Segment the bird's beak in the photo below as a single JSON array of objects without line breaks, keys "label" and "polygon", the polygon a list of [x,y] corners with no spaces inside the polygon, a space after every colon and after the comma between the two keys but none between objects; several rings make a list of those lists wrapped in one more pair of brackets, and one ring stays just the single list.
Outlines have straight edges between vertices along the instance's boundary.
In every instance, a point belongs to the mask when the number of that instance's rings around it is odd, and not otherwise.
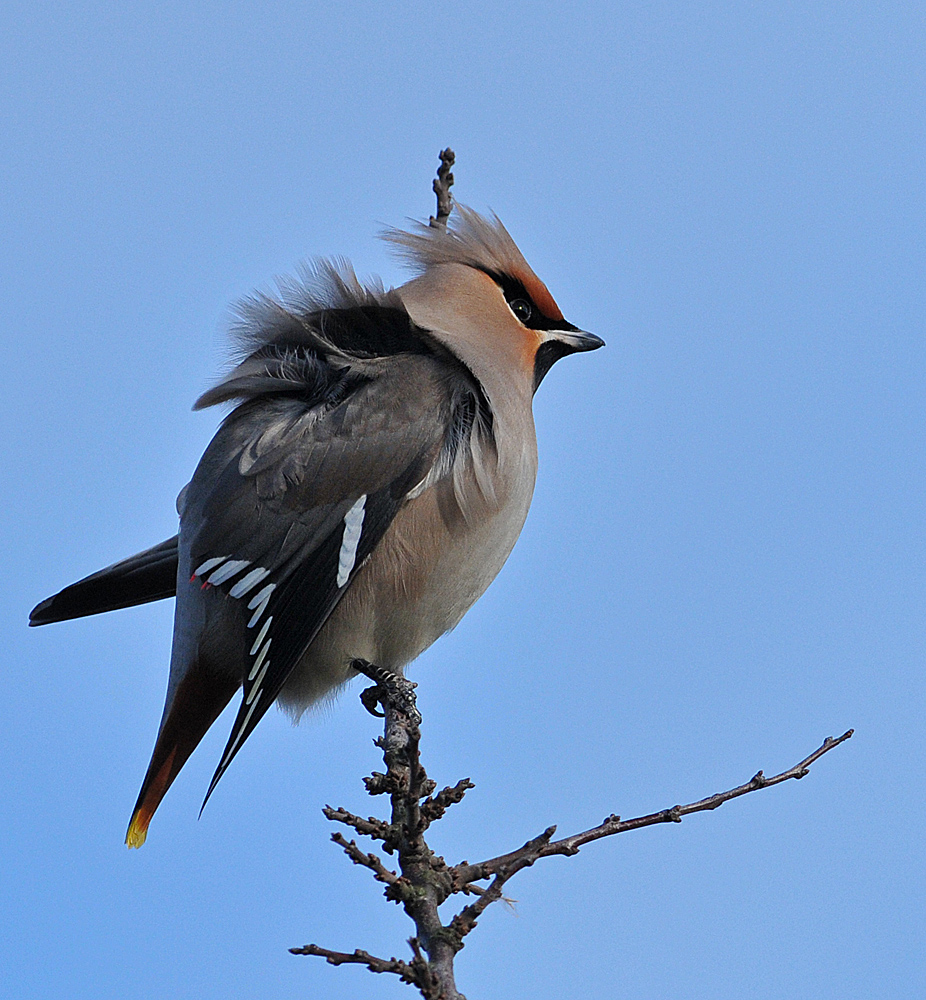
[{"label": "bird's beak", "polygon": [[596,335],[581,330],[563,321],[563,326],[542,332],[543,339],[537,350],[534,361],[534,388],[535,392],[546,374],[556,361],[572,353],[592,351],[604,346],[604,341]]},{"label": "bird's beak", "polygon": [[572,352],[583,352],[595,350],[605,346],[605,341],[596,335],[573,327],[572,329],[551,331],[550,336],[560,342]]}]

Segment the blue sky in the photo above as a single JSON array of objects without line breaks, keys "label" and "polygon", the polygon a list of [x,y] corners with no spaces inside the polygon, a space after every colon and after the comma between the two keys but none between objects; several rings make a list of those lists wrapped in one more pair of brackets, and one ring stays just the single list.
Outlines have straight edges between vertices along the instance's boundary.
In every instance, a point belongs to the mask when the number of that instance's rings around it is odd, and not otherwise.
[{"label": "blue sky", "polygon": [[858,731],[807,777],[671,826],[624,835],[523,872],[509,887],[518,904],[486,914],[458,960],[458,985],[470,997],[911,997],[923,976],[924,467],[924,13],[912,4],[536,4],[212,4],[182,3],[6,5],[0,19],[2,392],[6,498],[0,855],[3,859],[0,967],[11,998],[397,997],[412,994],[396,981],[286,953],[304,942],[402,956],[411,925],[329,841],[323,803],[370,812],[359,778],[376,767],[375,726],[352,691],[296,729],[277,712],[265,718],[197,821],[198,809],[231,721],[220,719],[167,796],[141,852],[121,844],[154,738],[166,685],[172,610],[168,603],[36,630],[24,627],[29,608],[62,585],[175,532],[174,501],[216,426],[217,412],[188,409],[222,367],[231,304],[313,256],[340,254],[392,284],[404,279],[376,232],[434,211],[429,186],[440,147],[454,146],[459,200],[498,213],[572,321],[605,337],[607,349],[557,364],[535,399],[542,469],[525,533],[500,577],[460,626],[413,667],[425,720],[425,764],[441,783],[469,775],[478,786],[433,833],[449,861],[494,856],[557,822],[562,833],[692,799],[793,764],[828,735]]}]

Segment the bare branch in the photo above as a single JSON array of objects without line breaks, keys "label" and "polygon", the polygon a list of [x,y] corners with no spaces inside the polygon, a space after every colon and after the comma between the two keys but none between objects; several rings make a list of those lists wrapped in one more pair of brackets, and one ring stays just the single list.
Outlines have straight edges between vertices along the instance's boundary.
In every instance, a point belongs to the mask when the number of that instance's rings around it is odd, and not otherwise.
[{"label": "bare branch", "polygon": [[[440,920],[439,907],[452,892],[450,871],[446,863],[427,846],[423,835],[434,814],[443,813],[453,801],[459,801],[471,783],[463,780],[421,803],[435,790],[436,784],[428,778],[419,756],[420,720],[414,693],[415,685],[387,670],[357,660],[353,666],[375,682],[376,687],[365,692],[364,703],[368,709],[380,703],[384,711],[384,736],[376,742],[382,750],[387,773],[372,775],[366,782],[370,794],[390,794],[391,821],[365,820],[343,809],[326,808],[325,815],[383,842],[384,851],[397,854],[401,875],[395,874],[341,835],[334,838],[354,862],[371,869],[378,880],[387,882],[386,898],[400,902],[415,924],[416,933],[410,942],[414,956],[411,963],[402,965],[427,1000],[464,1000],[454,983],[453,959],[462,946],[462,936]],[[377,959],[372,966],[365,951],[348,956],[313,946],[295,953],[320,955],[330,961],[365,964],[376,971],[396,971],[397,967]]]},{"label": "bare branch", "polygon": [[341,833],[337,832],[331,838],[333,842],[339,845],[354,863],[368,868],[374,873],[374,877],[379,881],[392,886],[400,880],[397,873],[386,868],[386,867],[377,855],[363,852],[354,841],[348,841]]},{"label": "bare branch", "polygon": [[[697,812],[712,810],[737,797],[793,779],[804,778],[815,761],[851,737],[855,731],[851,729],[838,738],[827,737],[817,750],[789,769],[771,777],[766,777],[761,770],[747,783],[686,805],[679,805],[654,813],[626,820],[612,814],[597,827],[545,845],[530,863],[538,858],[559,855],[571,856],[577,853],[584,844],[620,833],[668,822],[681,822],[682,817]],[[520,849],[479,864],[453,866],[452,871],[455,887],[506,872],[526,854],[530,855],[527,844]]]},{"label": "bare branch", "polygon": [[[503,897],[503,887],[515,874],[544,857],[576,854],[584,844],[623,832],[667,822],[680,822],[684,815],[716,809],[725,802],[751,792],[805,776],[814,762],[853,735],[852,729],[837,739],[827,738],[819,748],[788,770],[767,778],[761,770],[747,783],[696,801],[626,820],[611,814],[597,827],[554,841],[555,825],[514,851],[477,864],[461,863],[450,868],[426,843],[424,835],[430,824],[443,816],[450,805],[460,802],[473,783],[466,778],[433,794],[436,784],[427,777],[419,752],[421,718],[416,706],[415,685],[390,671],[358,661],[353,666],[377,684],[363,693],[364,705],[375,711],[377,703],[383,707],[384,735],[376,742],[383,752],[386,773],[376,772],[365,780],[369,795],[389,794],[391,805],[391,822],[371,817],[366,820],[344,809],[325,807],[324,815],[382,843],[384,852],[397,855],[401,874],[387,868],[377,855],[366,853],[338,832],[332,838],[354,863],[370,869],[376,880],[386,885],[385,898],[401,904],[415,925],[416,933],[409,941],[413,955],[411,962],[378,959],[361,950],[347,954],[309,945],[292,953],[323,956],[331,964],[362,964],[372,971],[396,973],[405,982],[415,985],[427,1000],[465,1000],[455,987],[453,961],[484,910]],[[438,907],[455,892],[477,897],[444,925]],[[487,888],[474,883],[482,879],[492,879]]]},{"label": "bare branch", "polygon": [[334,822],[339,822],[351,827],[360,835],[383,841],[390,841],[393,831],[389,824],[374,817],[364,819],[340,807],[334,808],[326,805],[322,811],[326,818]]},{"label": "bare branch", "polygon": [[439,153],[441,163],[432,186],[437,199],[437,217],[430,216],[430,227],[446,229],[448,219],[453,207],[453,199],[450,189],[454,182],[454,178],[451,169],[455,161],[455,153],[448,147]]},{"label": "bare branch", "polygon": [[475,787],[474,783],[466,777],[455,784],[444,788],[432,798],[427,799],[421,806],[422,817],[426,820],[428,824],[442,818],[446,811],[451,805],[461,802],[466,792]]},{"label": "bare branch", "polygon": [[826,753],[852,737],[854,730],[850,729],[838,738],[827,737],[818,749],[794,766],[768,779],[761,770],[747,783],[682,806],[675,806],[657,813],[622,821],[616,816],[609,817],[600,827],[551,843],[541,856],[550,856],[554,854],[573,855],[584,844],[603,837],[665,822],[681,822],[682,817],[697,812],[712,810],[737,797],[793,779],[800,779],[807,775],[812,764]]},{"label": "bare branch", "polygon": [[346,964],[359,964],[364,965],[373,973],[393,973],[399,975],[402,981],[414,985],[419,985],[418,973],[411,965],[395,958],[386,960],[373,956],[359,948],[352,953],[344,953],[322,948],[312,943],[299,948],[289,948],[290,954],[315,956],[325,958],[328,963],[335,966]]},{"label": "bare branch", "polygon": [[[372,817],[364,819],[341,808],[326,807],[324,815],[380,842],[387,853],[397,855],[401,874],[387,868],[377,855],[366,853],[338,832],[332,838],[354,863],[370,869],[376,880],[386,885],[385,898],[401,904],[416,926],[416,935],[409,941],[413,954],[411,962],[377,959],[361,950],[348,954],[309,945],[292,953],[323,956],[332,964],[361,964],[376,972],[392,972],[418,988],[425,1000],[465,1000],[455,987],[453,960],[485,909],[502,898],[506,881],[544,857],[576,854],[584,844],[631,830],[668,822],[681,822],[684,815],[715,809],[734,798],[793,779],[805,777],[814,762],[853,735],[852,729],[836,739],[827,738],[818,749],[789,769],[768,778],[761,771],[744,784],[696,801],[626,820],[611,814],[597,827],[554,841],[556,826],[551,826],[516,850],[477,864],[462,863],[451,867],[427,845],[424,835],[429,825],[443,816],[450,805],[460,802],[473,783],[466,778],[433,794],[435,787],[421,764],[419,750],[421,718],[416,706],[415,685],[388,670],[357,661],[354,666],[377,684],[364,693],[364,704],[373,711],[378,703],[383,707],[384,736],[376,741],[383,753],[387,773],[376,772],[365,780],[370,795],[390,794],[391,822]],[[438,907],[455,892],[477,897],[444,925]],[[487,888],[474,884],[482,879],[492,879]]]},{"label": "bare branch", "polygon": [[[382,752],[387,772],[376,772],[365,780],[369,795],[389,794],[391,806],[390,822],[372,817],[365,819],[342,808],[325,807],[327,819],[345,824],[365,836],[382,842],[382,850],[397,857],[399,872],[390,870],[376,854],[366,853],[339,832],[331,837],[353,862],[370,870],[376,880],[386,885],[385,898],[401,904],[415,925],[415,934],[409,941],[413,956],[410,962],[375,958],[362,950],[343,954],[311,944],[292,953],[322,956],[331,964],[360,964],[375,972],[391,972],[418,988],[425,1000],[466,1000],[454,985],[454,959],[486,908],[503,897],[503,887],[515,874],[544,857],[576,854],[584,844],[631,830],[668,822],[681,822],[684,815],[715,809],[731,799],[790,780],[805,777],[814,762],[853,735],[852,729],[837,739],[827,738],[819,748],[788,770],[767,778],[761,770],[747,783],[696,801],[626,820],[611,814],[599,826],[555,841],[556,826],[551,826],[514,851],[477,864],[461,863],[451,867],[426,844],[425,833],[431,823],[440,819],[451,805],[460,802],[473,783],[466,778],[433,794],[437,785],[428,777],[420,761],[421,717],[416,706],[415,685],[389,670],[356,660],[353,667],[375,681],[362,695],[364,705],[377,715],[377,704],[383,708],[384,735],[376,741]],[[455,892],[477,897],[444,925],[438,908]],[[482,879],[492,879],[487,888],[474,884]]]},{"label": "bare branch", "polygon": [[519,871],[534,864],[536,860],[542,856],[556,830],[556,826],[551,826],[536,838],[529,841],[520,849],[512,854],[508,863],[500,867],[488,889],[473,903],[469,905],[453,918],[450,928],[459,935],[461,941],[476,925],[477,919],[490,904],[502,898],[502,890],[505,882]]}]

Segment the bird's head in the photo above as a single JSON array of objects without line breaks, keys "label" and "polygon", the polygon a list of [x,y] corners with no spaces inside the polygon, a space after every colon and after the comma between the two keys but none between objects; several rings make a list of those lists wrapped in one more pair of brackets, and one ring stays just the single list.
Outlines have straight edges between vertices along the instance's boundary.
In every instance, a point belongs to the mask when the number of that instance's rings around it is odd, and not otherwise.
[{"label": "bird's head", "polygon": [[427,329],[463,360],[481,380],[507,380],[512,386],[534,392],[551,366],[567,354],[598,349],[605,341],[567,321],[544,283],[538,278],[497,216],[489,219],[457,203],[454,221],[448,228],[419,225],[412,231],[389,230],[383,235],[421,273],[398,291],[414,322]]}]

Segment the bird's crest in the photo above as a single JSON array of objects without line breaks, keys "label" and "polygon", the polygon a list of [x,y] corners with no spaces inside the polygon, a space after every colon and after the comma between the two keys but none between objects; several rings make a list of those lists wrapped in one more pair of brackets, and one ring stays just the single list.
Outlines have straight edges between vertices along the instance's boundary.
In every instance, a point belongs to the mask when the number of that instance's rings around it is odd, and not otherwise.
[{"label": "bird's crest", "polygon": [[457,202],[446,228],[413,223],[410,231],[394,228],[384,230],[381,237],[396,248],[400,257],[416,269],[422,272],[433,266],[453,263],[464,264],[484,271],[494,277],[506,277],[520,283],[538,308],[551,320],[562,320],[562,313],[545,285],[535,274],[501,221],[494,214],[488,218]]}]

